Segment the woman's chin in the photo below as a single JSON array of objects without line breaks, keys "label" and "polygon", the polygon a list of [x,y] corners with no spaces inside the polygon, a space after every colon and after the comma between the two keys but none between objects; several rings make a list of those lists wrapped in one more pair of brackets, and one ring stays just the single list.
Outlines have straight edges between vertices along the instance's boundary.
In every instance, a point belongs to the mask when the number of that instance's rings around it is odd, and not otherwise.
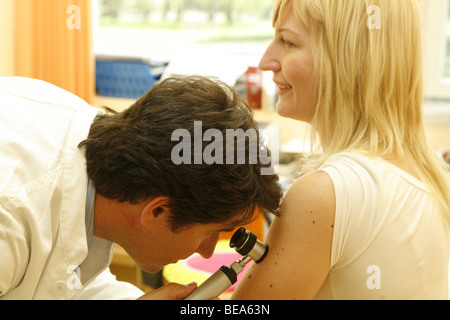
[{"label": "woman's chin", "polygon": [[299,113],[299,108],[295,108],[293,105],[280,101],[279,100],[276,106],[276,110],[277,114],[284,118],[287,118],[299,121],[307,122],[310,123],[311,121],[312,116],[309,116],[300,112]]}]

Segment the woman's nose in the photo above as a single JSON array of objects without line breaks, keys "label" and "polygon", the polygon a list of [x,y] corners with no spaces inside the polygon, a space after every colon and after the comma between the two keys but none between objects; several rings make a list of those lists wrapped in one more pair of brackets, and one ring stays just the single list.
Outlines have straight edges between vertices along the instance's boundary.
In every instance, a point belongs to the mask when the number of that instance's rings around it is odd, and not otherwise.
[{"label": "woman's nose", "polygon": [[196,251],[198,253],[204,258],[207,259],[211,257],[213,255],[215,248],[220,236],[220,232],[217,232],[212,234],[209,238],[205,239],[200,245]]},{"label": "woman's nose", "polygon": [[274,47],[274,46],[273,42],[267,49],[260,61],[259,66],[260,69],[264,71],[271,71],[275,73],[280,71],[281,69],[281,65],[276,55],[276,51]]}]

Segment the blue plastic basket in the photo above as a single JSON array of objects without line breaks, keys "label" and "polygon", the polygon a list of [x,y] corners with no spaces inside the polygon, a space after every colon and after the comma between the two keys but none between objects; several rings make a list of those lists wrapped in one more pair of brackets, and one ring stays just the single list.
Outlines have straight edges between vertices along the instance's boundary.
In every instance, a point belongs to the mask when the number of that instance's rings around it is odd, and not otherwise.
[{"label": "blue plastic basket", "polygon": [[150,90],[161,76],[163,69],[161,66],[167,66],[167,62],[157,65],[153,73],[152,64],[143,60],[137,59],[132,59],[120,58],[116,59],[110,58],[96,58],[96,86],[98,94],[104,96],[137,99]]}]

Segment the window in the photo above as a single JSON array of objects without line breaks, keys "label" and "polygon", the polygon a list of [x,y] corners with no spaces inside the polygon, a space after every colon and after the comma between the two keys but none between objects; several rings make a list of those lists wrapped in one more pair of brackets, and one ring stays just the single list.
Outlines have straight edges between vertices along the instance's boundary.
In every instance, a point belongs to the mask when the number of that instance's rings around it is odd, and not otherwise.
[{"label": "window", "polygon": [[[94,49],[96,54],[103,55],[136,56],[159,61],[171,61],[167,71],[170,74],[197,74],[217,77],[231,84],[250,66],[256,66],[273,37],[273,30],[271,24],[271,17],[274,0],[92,0],[94,9]],[[425,55],[425,98],[429,100],[450,100],[450,0],[421,0],[423,15]]]},{"label": "window", "polygon": [[444,76],[445,78],[450,79],[450,5],[447,5],[448,9],[448,14],[446,24],[446,54],[445,59]]},{"label": "window", "polygon": [[450,0],[421,0],[423,13],[424,36],[425,56],[424,70],[425,82],[425,100],[444,101],[448,104],[450,100]]},{"label": "window", "polygon": [[166,71],[171,74],[193,74],[217,77],[230,84],[234,84],[237,77],[245,72],[249,66],[257,66],[262,55],[273,37],[271,21],[274,0],[94,0],[94,50],[97,55],[135,56],[160,61],[171,61]]}]

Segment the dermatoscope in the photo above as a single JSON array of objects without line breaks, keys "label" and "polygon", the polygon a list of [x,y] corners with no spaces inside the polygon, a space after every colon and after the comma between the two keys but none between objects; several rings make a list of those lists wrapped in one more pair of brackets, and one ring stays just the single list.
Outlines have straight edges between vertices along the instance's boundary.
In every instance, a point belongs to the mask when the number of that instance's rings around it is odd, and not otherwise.
[{"label": "dermatoscope", "polygon": [[237,281],[237,275],[242,272],[247,263],[253,260],[257,263],[260,263],[266,257],[268,250],[268,246],[257,239],[256,235],[242,227],[235,232],[230,240],[230,247],[243,256],[243,259],[233,262],[230,266],[224,265],[188,296],[184,300],[208,300],[217,297],[221,294]]}]

